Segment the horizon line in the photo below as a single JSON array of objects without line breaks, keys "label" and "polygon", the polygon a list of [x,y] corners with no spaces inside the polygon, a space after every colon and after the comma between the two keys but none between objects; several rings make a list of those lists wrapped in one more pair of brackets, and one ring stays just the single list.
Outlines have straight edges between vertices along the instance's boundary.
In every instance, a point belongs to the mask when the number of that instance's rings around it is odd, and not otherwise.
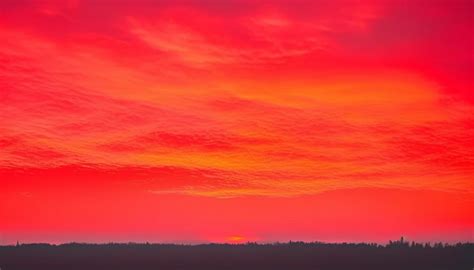
[{"label": "horizon line", "polygon": [[208,242],[194,243],[162,242],[85,242],[74,242],[76,241],[59,243],[35,242],[20,242],[4,245],[0,243],[0,247],[15,247],[33,245],[41,245],[56,246],[56,247],[68,245],[144,245],[142,246],[151,245],[162,245],[185,246],[219,245],[230,245],[234,246],[251,245],[286,245],[297,244],[312,245],[316,244],[325,245],[363,245],[385,247],[396,245],[403,246],[403,245],[410,246],[414,243],[416,245],[421,245],[423,246],[428,245],[434,248],[434,245],[441,244],[444,246],[455,246],[460,244],[465,245],[474,244],[472,240],[452,242],[435,241],[421,242],[404,240],[405,241],[396,240],[390,240],[383,244],[375,242],[335,242],[313,241],[295,241],[291,240],[283,242],[277,241],[269,242],[249,241],[236,243],[228,242]]}]

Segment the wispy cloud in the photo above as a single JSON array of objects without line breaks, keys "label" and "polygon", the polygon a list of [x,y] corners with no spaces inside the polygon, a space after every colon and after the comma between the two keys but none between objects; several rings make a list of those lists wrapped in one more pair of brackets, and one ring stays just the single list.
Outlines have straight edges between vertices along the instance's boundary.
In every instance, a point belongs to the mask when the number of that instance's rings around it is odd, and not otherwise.
[{"label": "wispy cloud", "polygon": [[[401,44],[385,44],[391,53],[377,52],[376,59],[367,55],[363,48],[378,47],[376,43],[385,41],[378,28],[385,15],[395,16],[397,10],[390,5],[331,5],[317,10],[310,5],[316,15],[308,16],[305,11],[262,6],[226,15],[197,6],[161,7],[154,11],[161,16],[140,16],[133,10],[128,14],[117,6],[102,28],[89,29],[84,21],[84,5],[79,4],[69,7],[52,7],[39,13],[34,9],[32,21],[23,26],[10,17],[0,23],[0,124],[1,170],[24,168],[51,170],[51,179],[61,179],[62,173],[53,169],[71,166],[92,168],[88,178],[101,179],[103,170],[138,168],[141,172],[133,175],[135,180],[148,180],[160,168],[175,168],[162,181],[179,181],[177,185],[150,186],[144,184],[142,188],[158,194],[174,193],[221,197],[233,197],[254,195],[282,197],[306,195],[347,188],[396,188],[408,190],[438,190],[472,193],[473,161],[472,103],[465,95],[464,83],[452,82],[457,79],[438,76],[443,69],[416,58]],[[68,23],[70,30],[62,36],[32,22],[57,15],[60,11],[76,18]],[[401,57],[395,61],[392,52]]]}]

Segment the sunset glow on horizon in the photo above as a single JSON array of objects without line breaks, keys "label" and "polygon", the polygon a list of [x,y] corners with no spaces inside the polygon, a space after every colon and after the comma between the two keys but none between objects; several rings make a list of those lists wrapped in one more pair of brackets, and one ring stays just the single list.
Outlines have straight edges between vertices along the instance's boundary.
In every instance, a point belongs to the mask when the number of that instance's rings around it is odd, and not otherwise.
[{"label": "sunset glow on horizon", "polygon": [[384,242],[404,236],[410,241],[474,241],[474,98],[473,85],[474,41],[473,2],[468,0],[264,1],[237,0],[221,1],[113,1],[101,0],[35,1],[0,1],[0,243],[31,242],[172,242],[176,243],[306,241],[349,242]]}]

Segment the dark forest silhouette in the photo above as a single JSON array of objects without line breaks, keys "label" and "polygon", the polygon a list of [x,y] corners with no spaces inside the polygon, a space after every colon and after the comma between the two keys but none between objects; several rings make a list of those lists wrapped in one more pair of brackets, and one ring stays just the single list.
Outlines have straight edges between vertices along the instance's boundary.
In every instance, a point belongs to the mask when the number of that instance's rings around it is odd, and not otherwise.
[{"label": "dark forest silhouette", "polygon": [[406,242],[402,239],[398,241],[391,241],[386,246],[373,243],[340,243],[336,244],[317,242],[298,242],[263,244],[256,243],[236,244],[208,244],[192,245],[133,243],[121,244],[117,243],[101,244],[94,244],[72,243],[59,245],[41,244],[18,244],[14,246],[0,246],[0,266],[1,270],[38,269],[47,269],[51,270],[60,269],[135,269],[139,270],[156,269],[378,269],[409,269],[452,270],[461,269],[472,270],[474,266],[474,243],[460,243],[452,245],[440,243],[433,244],[425,243]]}]

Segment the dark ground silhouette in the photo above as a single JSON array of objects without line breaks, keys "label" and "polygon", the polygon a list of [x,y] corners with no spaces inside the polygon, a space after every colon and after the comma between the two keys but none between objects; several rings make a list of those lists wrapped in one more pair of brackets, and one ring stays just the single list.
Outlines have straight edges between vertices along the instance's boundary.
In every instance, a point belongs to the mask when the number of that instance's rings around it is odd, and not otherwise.
[{"label": "dark ground silhouette", "polygon": [[81,244],[75,243],[59,245],[39,244],[25,244],[14,246],[0,246],[0,270],[43,270],[86,269],[90,270],[123,269],[145,270],[152,269],[257,269],[289,269],[293,270],[304,269],[343,269],[386,270],[395,269],[400,270],[405,269],[454,270],[461,269],[472,270],[474,266],[474,243],[468,243],[452,245],[437,244],[433,245],[396,241],[384,246],[373,244],[345,244],[309,243],[297,242],[269,244],[261,244],[251,243],[236,245],[222,244],[186,245],[160,244]]}]

